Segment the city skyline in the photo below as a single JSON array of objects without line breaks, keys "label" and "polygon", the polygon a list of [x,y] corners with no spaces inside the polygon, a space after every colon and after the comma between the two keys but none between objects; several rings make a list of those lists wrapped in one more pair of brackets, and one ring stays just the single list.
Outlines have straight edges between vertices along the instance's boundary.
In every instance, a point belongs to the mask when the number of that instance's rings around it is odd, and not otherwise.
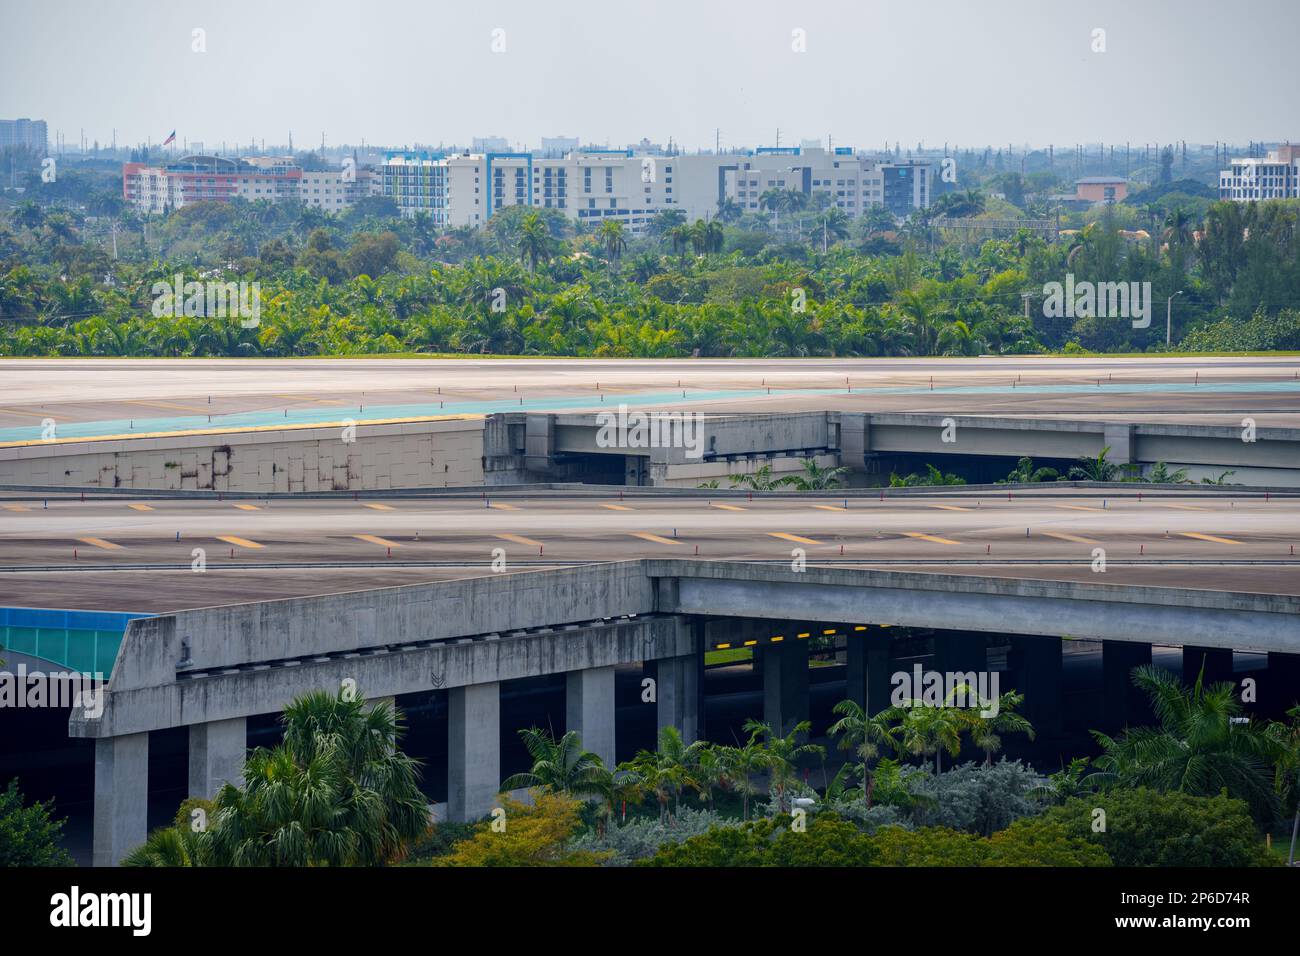
[{"label": "city skyline", "polygon": [[[1300,12],[1282,0],[1265,0],[1259,18],[1280,28],[1240,38],[1211,28],[1210,4],[1153,3],[1135,11],[1119,3],[1099,2],[1082,11],[1009,0],[990,13],[945,0],[923,11],[832,3],[794,12],[765,3],[741,16],[668,1],[646,16],[611,9],[597,18],[503,2],[434,11],[418,8],[336,29],[345,7],[325,0],[313,17],[236,2],[215,9],[180,3],[143,20],[68,2],[16,8],[8,21],[16,42],[0,67],[0,115],[44,117],[55,140],[127,144],[161,141],[172,130],[215,151],[217,144],[284,143],[290,129],[299,148],[361,142],[389,147],[457,143],[492,134],[531,144],[558,134],[619,146],[646,138],[688,150],[776,145],[816,138],[871,151],[888,142],[929,148],[1137,142],[1286,140],[1285,110],[1295,86],[1276,81]],[[76,72],[49,67],[51,48],[78,67]],[[1243,92],[1241,76],[1261,76]]]}]

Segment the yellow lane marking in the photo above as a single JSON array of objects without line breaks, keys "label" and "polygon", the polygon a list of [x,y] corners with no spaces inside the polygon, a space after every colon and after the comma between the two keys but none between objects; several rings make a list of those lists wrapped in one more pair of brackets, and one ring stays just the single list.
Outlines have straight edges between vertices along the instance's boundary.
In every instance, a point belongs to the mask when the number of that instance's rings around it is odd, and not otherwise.
[{"label": "yellow lane marking", "polygon": [[352,536],[360,540],[380,546],[387,547],[400,547],[400,544],[378,536],[367,534],[359,534]]},{"label": "yellow lane marking", "polygon": [[375,510],[395,510],[392,506],[380,503],[365,503],[364,506]]},{"label": "yellow lane marking", "polygon": [[154,510],[151,506],[140,503],[132,503],[127,506],[135,511],[150,511]]},{"label": "yellow lane marking", "polygon": [[198,407],[167,402],[138,400],[125,400],[129,404],[134,404],[148,407],[152,407],[186,411],[203,414],[208,414],[212,411],[210,407]]},{"label": "yellow lane marking", "polygon": [[933,508],[952,511],[968,511],[973,509],[971,509],[959,506],[940,504],[929,504],[928,506]]},{"label": "yellow lane marking", "polygon": [[817,504],[812,506],[813,508],[830,511],[841,512],[847,510],[841,506]]},{"label": "yellow lane marking", "polygon": [[647,532],[630,532],[631,535],[650,542],[669,545],[677,545],[683,543],[679,541],[663,537]]},{"label": "yellow lane marking", "polygon": [[1187,537],[1216,543],[1229,544],[1241,544],[1244,542],[1228,538],[1193,532],[1178,532],[1179,535]]},{"label": "yellow lane marking", "polygon": [[17,415],[41,419],[53,417],[48,413],[36,413],[19,409],[7,408],[0,408],[0,412]]},{"label": "yellow lane marking", "polygon": [[518,507],[510,504],[500,503],[490,503],[489,507],[495,509],[514,511],[512,510],[520,510]]},{"label": "yellow lane marking", "polygon": [[606,503],[602,503],[601,507],[611,510],[618,511],[633,511],[634,509],[623,505]]},{"label": "yellow lane marking", "polygon": [[543,547],[542,542],[533,539],[518,535],[505,533],[495,535],[495,537],[508,541],[532,547]]},{"label": "yellow lane marking", "polygon": [[1054,532],[1048,531],[1042,533],[1048,536],[1059,539],[1073,542],[1089,544],[1100,544],[1097,540],[1061,532]]},{"label": "yellow lane marking", "polygon": [[1204,511],[1210,511],[1214,509],[1204,507],[1187,505],[1156,502],[1157,506],[1183,510]]},{"label": "yellow lane marking", "polygon": [[30,509],[23,505],[17,504],[4,504],[4,509],[17,512],[24,512],[30,510]]},{"label": "yellow lane marking", "polygon": [[739,512],[748,510],[742,507],[728,504],[716,503],[711,503],[711,506],[718,509]]},{"label": "yellow lane marking", "polygon": [[241,503],[233,505],[238,509],[248,511],[255,511],[260,510],[259,506]]},{"label": "yellow lane marking", "polygon": [[960,542],[942,537],[915,532],[903,532],[904,536],[939,543],[953,545],[961,544]]},{"label": "yellow lane marking", "polygon": [[96,537],[82,537],[77,539],[82,542],[106,550],[118,550],[124,546]]},{"label": "yellow lane marking", "polygon": [[1105,510],[1091,506],[1072,505],[1064,504],[1057,504],[1053,507],[1070,510],[1092,511],[1097,512]]},{"label": "yellow lane marking", "polygon": [[265,547],[261,544],[241,537],[230,535],[232,536],[218,536],[216,539],[240,547],[259,549]]},{"label": "yellow lane marking", "polygon": [[767,532],[768,535],[774,537],[798,543],[811,544],[820,544],[821,542],[817,540],[788,533],[778,532]]},{"label": "yellow lane marking", "polygon": [[324,399],[307,396],[284,394],[276,394],[271,397],[293,400],[316,402],[327,404],[344,404],[343,400],[329,399]]}]

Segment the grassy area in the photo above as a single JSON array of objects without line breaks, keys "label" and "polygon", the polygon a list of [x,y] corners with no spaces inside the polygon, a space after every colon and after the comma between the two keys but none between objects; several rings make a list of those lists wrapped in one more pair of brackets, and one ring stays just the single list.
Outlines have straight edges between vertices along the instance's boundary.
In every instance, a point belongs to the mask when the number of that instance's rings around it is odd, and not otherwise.
[{"label": "grassy area", "polygon": [[753,653],[752,648],[732,648],[723,650],[705,651],[705,667],[709,666],[747,662],[753,660]]}]

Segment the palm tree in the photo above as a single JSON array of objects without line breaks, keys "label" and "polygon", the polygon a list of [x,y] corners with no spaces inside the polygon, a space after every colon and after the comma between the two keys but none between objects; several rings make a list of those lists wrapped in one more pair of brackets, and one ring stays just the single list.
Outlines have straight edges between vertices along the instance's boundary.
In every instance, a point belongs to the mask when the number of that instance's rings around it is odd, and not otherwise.
[{"label": "palm tree", "polygon": [[996,483],[1034,483],[1057,480],[1059,476],[1058,470],[1048,467],[1035,468],[1033,461],[1029,456],[1020,458],[1016,467],[1008,476]]},{"label": "palm tree", "polygon": [[1231,681],[1205,686],[1202,672],[1189,688],[1179,678],[1150,664],[1133,669],[1132,682],[1148,694],[1159,727],[1129,728],[1118,739],[1092,731],[1104,753],[1094,761],[1097,770],[1093,775],[1099,783],[1212,796],[1224,791],[1247,802],[1256,821],[1272,821],[1278,802],[1266,769],[1282,755],[1278,741],[1249,719],[1239,719],[1242,710]]},{"label": "palm tree", "polygon": [[550,732],[537,727],[519,730],[519,734],[532,760],[531,770],[515,774],[504,780],[501,785],[502,792],[523,788],[540,787],[554,793],[563,793],[581,797],[599,794],[597,786],[603,772],[608,772],[599,756],[582,749],[579,734],[575,731],[568,731],[557,741]]},{"label": "palm tree", "polygon": [[536,272],[538,265],[550,259],[553,253],[554,242],[548,226],[539,214],[535,211],[527,214],[520,220],[518,232],[519,254],[520,259],[528,264],[529,272]]},{"label": "palm tree", "polygon": [[627,241],[625,231],[622,223],[616,220],[606,219],[597,231],[597,238],[604,250],[612,268],[616,267],[619,260],[627,247]]},{"label": "palm tree", "polygon": [[679,255],[682,263],[684,264],[686,251],[692,244],[692,232],[691,227],[684,224],[679,224],[669,229],[666,234],[670,242],[672,250]]},{"label": "palm tree", "polygon": [[843,476],[847,471],[847,467],[821,467],[814,457],[801,459],[801,464],[804,469],[804,475],[790,475],[777,480],[773,485],[789,485],[800,491],[817,491],[834,489],[840,487]]},{"label": "palm tree", "polygon": [[720,754],[725,770],[725,780],[729,788],[740,793],[742,800],[742,817],[745,822],[749,820],[749,798],[757,792],[753,782],[754,775],[767,771],[770,761],[770,756],[755,734],[751,734],[747,741],[737,746],[720,748]]},{"label": "palm tree", "polygon": [[897,751],[896,728],[892,720],[882,713],[870,717],[863,706],[849,698],[836,704],[832,711],[841,718],[829,728],[828,732],[831,737],[842,735],[838,745],[839,749],[853,751],[862,761],[863,791],[865,808],[870,811],[875,781],[874,762],[880,755],[881,744],[887,745],[891,751]]},{"label": "palm tree", "polygon": [[797,780],[798,762],[804,756],[824,756],[825,748],[819,745],[799,742],[811,731],[811,722],[802,721],[794,725],[788,734],[781,736],[768,724],[751,718],[743,725],[743,729],[751,735],[751,740],[761,736],[767,755],[767,768],[770,772],[770,784],[776,790],[778,812],[785,813],[790,811],[786,797],[790,785]]},{"label": "palm tree", "polygon": [[933,755],[935,774],[942,773],[942,755],[945,751],[955,758],[960,753],[962,732],[968,727],[961,708],[930,706],[919,700],[914,700],[908,705],[890,707],[881,713],[889,721],[898,723],[899,751],[926,758]]},{"label": "palm tree", "polygon": [[207,832],[214,863],[233,866],[379,865],[402,856],[408,843],[426,833],[430,821],[427,802],[419,787],[419,763],[399,750],[403,721],[390,704],[369,708],[361,698],[349,700],[317,690],[294,700],[283,712],[283,743],[271,750],[257,748],[245,763],[243,788],[227,783],[216,796],[216,813]]},{"label": "palm tree", "polygon": [[1095,459],[1080,457],[1076,466],[1071,467],[1068,473],[1069,480],[1082,480],[1102,482],[1113,481],[1119,469],[1117,465],[1107,460],[1107,456],[1110,450],[1110,446],[1104,446]]},{"label": "palm tree", "polygon": [[[968,722],[971,742],[985,753],[985,765],[991,767],[993,754],[1001,750],[1003,733],[1024,733],[1031,741],[1035,739],[1035,732],[1030,721],[1014,711],[1024,702],[1024,695],[1012,691],[1000,695],[997,702],[997,713],[992,716],[982,716],[982,706],[978,703],[963,710]],[[972,699],[973,689],[966,685],[967,700]]]},{"label": "palm tree", "polygon": [[733,222],[739,219],[743,214],[743,210],[740,205],[735,199],[729,198],[723,198],[718,201],[716,218],[724,222]]}]

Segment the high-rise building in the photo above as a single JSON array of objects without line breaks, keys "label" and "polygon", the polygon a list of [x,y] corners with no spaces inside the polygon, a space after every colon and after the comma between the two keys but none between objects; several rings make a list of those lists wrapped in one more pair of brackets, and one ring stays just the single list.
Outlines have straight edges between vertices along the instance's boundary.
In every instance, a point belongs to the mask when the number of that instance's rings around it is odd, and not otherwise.
[{"label": "high-rise building", "polygon": [[1242,202],[1259,201],[1273,199],[1300,198],[1300,146],[1285,145],[1269,152],[1265,158],[1235,158],[1231,160],[1231,169],[1220,171],[1219,192],[1221,199]]},{"label": "high-rise building", "polygon": [[11,147],[27,147],[42,156],[47,155],[48,145],[47,123],[43,120],[32,120],[25,117],[13,120],[0,119],[0,149]]}]

